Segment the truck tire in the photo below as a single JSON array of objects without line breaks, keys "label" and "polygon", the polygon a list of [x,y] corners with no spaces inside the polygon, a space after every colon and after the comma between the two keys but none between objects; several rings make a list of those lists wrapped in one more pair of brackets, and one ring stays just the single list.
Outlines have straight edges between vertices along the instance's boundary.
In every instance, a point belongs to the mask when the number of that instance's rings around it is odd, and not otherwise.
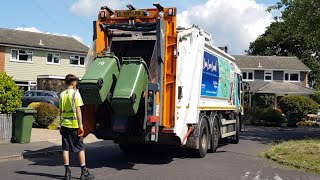
[{"label": "truck tire", "polygon": [[210,138],[210,134],[208,125],[207,120],[204,115],[202,115],[201,122],[199,130],[199,139],[198,137],[199,143],[199,150],[198,148],[195,152],[195,156],[199,158],[204,158],[208,150],[208,146]]},{"label": "truck tire", "polygon": [[219,144],[219,131],[220,133],[219,129],[218,120],[215,118],[213,122],[212,130],[211,139],[210,137],[211,143],[211,147],[208,151],[209,153],[213,153],[216,152],[217,149]]},{"label": "truck tire", "polygon": [[239,139],[240,127],[240,121],[239,116],[240,115],[236,114],[236,135],[233,136],[231,140],[231,143],[234,144],[238,144],[239,143]]}]

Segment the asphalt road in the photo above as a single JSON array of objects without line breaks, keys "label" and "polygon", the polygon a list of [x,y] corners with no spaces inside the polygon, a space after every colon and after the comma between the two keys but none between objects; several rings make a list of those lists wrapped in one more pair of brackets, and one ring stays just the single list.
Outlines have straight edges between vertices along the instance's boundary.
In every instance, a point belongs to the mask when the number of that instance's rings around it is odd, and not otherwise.
[{"label": "asphalt road", "polygon": [[[122,153],[117,146],[110,144],[106,147],[104,143],[92,144],[87,150],[87,165],[96,176],[96,179],[108,179],[112,180],[119,179],[123,180],[164,179],[185,179],[236,180],[320,180],[320,175],[309,174],[304,172],[285,168],[256,157],[259,152],[267,148],[273,141],[277,141],[285,139],[298,139],[307,136],[319,136],[320,132],[311,130],[284,129],[271,129],[249,128],[248,131],[242,133],[239,145],[225,145],[219,148],[217,153],[209,154],[203,159],[197,159],[189,158],[184,150],[166,150],[146,154],[132,155],[128,156]],[[14,161],[0,163],[0,179],[6,180],[21,179],[39,179],[43,180],[54,179],[63,179],[64,169],[61,160],[61,155],[52,155],[47,157],[29,159]],[[80,178],[80,170],[77,164],[77,158],[74,154],[72,157],[72,174],[75,179]]]}]

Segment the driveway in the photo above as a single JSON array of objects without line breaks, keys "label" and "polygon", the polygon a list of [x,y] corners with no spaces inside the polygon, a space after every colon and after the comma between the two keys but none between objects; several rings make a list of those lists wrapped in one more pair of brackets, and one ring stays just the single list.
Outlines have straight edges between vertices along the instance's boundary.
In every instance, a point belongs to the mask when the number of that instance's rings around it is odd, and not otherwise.
[{"label": "driveway", "polygon": [[[246,127],[244,132],[242,132],[240,144],[234,145],[224,145],[218,149],[218,153],[208,154],[204,159],[198,159],[188,158],[183,150],[165,150],[158,152],[131,156],[127,156],[120,151],[116,145],[106,146],[102,143],[92,144],[87,150],[87,165],[96,176],[96,179],[107,179],[114,180],[118,179],[125,180],[157,179],[161,180],[166,179],[188,179],[193,180],[197,179],[224,180],[320,180],[320,176],[299,171],[285,168],[262,159],[259,159],[256,155],[267,148],[271,144],[275,141],[308,137],[319,137],[320,133],[319,129],[307,128],[288,129],[284,128],[274,128]],[[28,179],[61,179],[64,172],[61,155],[52,155],[52,156],[0,163],[0,179],[10,180],[23,178]],[[77,158],[74,154],[72,157],[72,166],[73,177],[78,178],[80,171],[77,165]]]}]

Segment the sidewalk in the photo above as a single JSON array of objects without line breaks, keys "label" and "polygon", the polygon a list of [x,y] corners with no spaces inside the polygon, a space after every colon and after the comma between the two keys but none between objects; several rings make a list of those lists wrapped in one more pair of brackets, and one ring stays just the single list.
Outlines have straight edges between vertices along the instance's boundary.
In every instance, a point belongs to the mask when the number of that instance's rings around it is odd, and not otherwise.
[{"label": "sidewalk", "polygon": [[[33,128],[31,136],[31,142],[26,144],[11,143],[9,144],[0,144],[0,162],[4,161],[13,160],[20,160],[25,158],[29,158],[45,156],[52,154],[61,153],[61,136],[58,130],[39,129]],[[86,147],[91,147],[102,146],[109,145],[107,146],[114,145],[110,142],[98,140],[94,135],[90,134],[84,140]]]}]

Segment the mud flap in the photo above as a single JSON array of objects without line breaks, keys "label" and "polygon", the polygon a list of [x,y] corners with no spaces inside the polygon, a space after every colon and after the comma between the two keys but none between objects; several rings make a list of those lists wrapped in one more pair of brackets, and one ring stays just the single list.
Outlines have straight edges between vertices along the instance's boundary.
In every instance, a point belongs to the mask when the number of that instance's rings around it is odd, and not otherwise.
[{"label": "mud flap", "polygon": [[194,130],[190,136],[188,137],[186,145],[187,148],[195,149],[199,149],[199,128],[198,126],[194,126]]}]

